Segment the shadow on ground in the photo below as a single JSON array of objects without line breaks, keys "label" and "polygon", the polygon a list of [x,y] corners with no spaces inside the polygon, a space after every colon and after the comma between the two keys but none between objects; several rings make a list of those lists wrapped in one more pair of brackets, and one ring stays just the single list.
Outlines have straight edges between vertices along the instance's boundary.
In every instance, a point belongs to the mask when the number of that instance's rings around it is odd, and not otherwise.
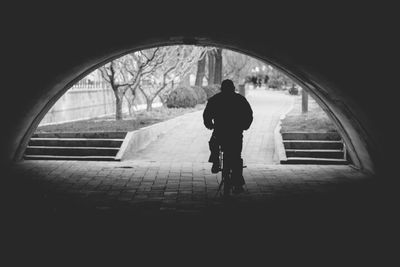
[{"label": "shadow on ground", "polygon": [[[119,253],[132,256],[137,260],[147,254],[153,260],[166,261],[165,256],[199,261],[214,258],[223,262],[234,262],[244,260],[243,264],[269,257],[274,258],[281,254],[281,262],[297,261],[305,257],[339,263],[343,258],[351,258],[355,262],[374,261],[380,264],[391,259],[396,248],[393,244],[398,240],[398,222],[393,190],[377,179],[356,173],[351,180],[340,171],[330,172],[331,178],[324,183],[324,177],[308,177],[298,169],[294,177],[303,177],[298,182],[284,179],[285,174],[274,182],[248,171],[248,185],[246,194],[228,198],[212,197],[216,191],[211,191],[208,198],[197,198],[194,189],[189,197],[182,192],[181,199],[178,195],[170,206],[166,200],[148,192],[147,197],[134,202],[135,198],[109,198],[102,187],[90,188],[83,195],[72,189],[80,183],[71,176],[56,182],[51,177],[63,177],[63,173],[43,175],[43,168],[38,172],[17,168],[8,174],[8,179],[3,179],[2,193],[3,199],[2,219],[4,232],[2,239],[8,249],[17,255],[25,254],[40,259],[50,259],[50,255],[55,257],[74,258],[78,255],[98,257],[102,254]],[[283,169],[274,174],[285,173]],[[227,258],[223,255],[238,256]],[[69,171],[67,165],[64,174]],[[165,204],[160,206],[160,199]],[[259,181],[270,181],[264,184]],[[117,184],[119,180],[113,177]]]}]

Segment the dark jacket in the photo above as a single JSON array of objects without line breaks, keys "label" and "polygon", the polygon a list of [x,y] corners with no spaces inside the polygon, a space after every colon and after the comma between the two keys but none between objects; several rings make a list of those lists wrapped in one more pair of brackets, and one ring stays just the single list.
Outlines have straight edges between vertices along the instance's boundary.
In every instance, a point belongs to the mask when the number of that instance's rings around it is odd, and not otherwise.
[{"label": "dark jacket", "polygon": [[214,129],[218,132],[223,133],[241,133],[249,128],[253,120],[253,113],[249,103],[246,98],[241,95],[234,92],[230,93],[224,93],[220,92],[209,99],[207,103],[206,107],[203,113],[203,119],[205,127],[209,129]]}]

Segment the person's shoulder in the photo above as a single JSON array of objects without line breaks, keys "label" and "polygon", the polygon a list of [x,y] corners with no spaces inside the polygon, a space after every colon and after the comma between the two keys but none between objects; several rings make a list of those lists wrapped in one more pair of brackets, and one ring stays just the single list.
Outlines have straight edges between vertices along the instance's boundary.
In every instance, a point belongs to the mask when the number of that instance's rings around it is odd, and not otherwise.
[{"label": "person's shoulder", "polygon": [[217,101],[220,97],[221,99],[221,92],[217,93],[212,96],[208,99],[208,102],[212,102]]},{"label": "person's shoulder", "polygon": [[243,101],[247,101],[247,99],[242,95],[238,93],[235,93],[235,97],[240,100]]},{"label": "person's shoulder", "polygon": [[239,94],[240,93],[235,92],[235,96],[239,98],[244,98],[243,95]]}]

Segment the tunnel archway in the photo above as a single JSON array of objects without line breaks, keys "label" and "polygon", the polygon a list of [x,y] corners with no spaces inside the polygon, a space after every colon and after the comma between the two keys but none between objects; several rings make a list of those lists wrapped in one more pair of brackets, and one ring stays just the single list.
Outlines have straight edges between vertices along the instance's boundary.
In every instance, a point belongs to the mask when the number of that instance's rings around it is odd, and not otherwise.
[{"label": "tunnel archway", "polygon": [[337,126],[339,132],[342,136],[354,165],[362,170],[374,173],[375,167],[367,143],[370,142],[365,131],[358,120],[357,115],[337,97],[338,94],[334,87],[329,87],[317,80],[313,80],[313,76],[312,71],[299,67],[294,60],[289,58],[273,49],[264,48],[267,51],[261,51],[248,45],[235,44],[233,40],[221,40],[210,38],[203,38],[179,36],[173,37],[160,38],[153,40],[146,40],[138,45],[133,44],[126,48],[114,48],[105,53],[96,56],[86,62],[82,62],[80,67],[63,74],[63,82],[47,87],[48,94],[40,98],[33,113],[35,116],[23,136],[19,144],[17,151],[14,156],[14,160],[20,160],[31,136],[43,117],[54,104],[72,85],[92,71],[104,64],[114,59],[135,51],[159,46],[185,44],[220,47],[236,51],[254,57],[275,67],[291,78],[309,92]]},{"label": "tunnel archway", "polygon": [[[35,126],[49,101],[53,101],[91,68],[133,48],[172,43],[171,36],[177,36],[179,42],[219,43],[264,59],[286,70],[314,89],[334,114],[348,134],[364,169],[377,171],[379,180],[391,180],[397,185],[397,150],[392,148],[396,135],[397,79],[395,55],[399,52],[396,39],[397,24],[396,8],[382,4],[341,5],[292,4],[280,9],[269,3],[261,8],[238,2],[236,10],[232,2],[222,8],[232,13],[225,15],[212,7],[197,3],[181,5],[173,11],[170,1],[165,9],[152,1],[150,10],[160,14],[141,12],[139,2],[134,3],[134,8],[120,8],[118,26],[102,24],[103,20],[117,22],[110,12],[118,9],[108,5],[90,5],[85,11],[84,4],[44,5],[36,3],[10,10],[6,4],[4,21],[2,65],[7,67],[3,81],[3,123],[0,154],[1,164],[12,165]],[[81,252],[93,248],[93,252],[110,247],[112,251],[129,248],[129,258],[134,250],[125,244],[129,236],[129,245],[136,242],[139,253],[147,256],[149,251],[177,253],[177,246],[157,245],[169,240],[175,240],[174,244],[197,259],[205,244],[211,244],[212,255],[224,255],[223,247],[228,254],[247,255],[252,257],[234,257],[232,261],[253,258],[256,250],[264,257],[268,243],[275,244],[276,252],[291,250],[301,257],[291,257],[297,260],[310,254],[313,248],[331,260],[378,261],[395,259],[391,244],[397,230],[398,220],[393,212],[396,208],[397,186],[387,187],[380,191],[374,186],[363,196],[352,190],[353,199],[361,205],[322,205],[310,210],[310,218],[297,211],[295,216],[275,216],[267,211],[268,220],[248,220],[245,228],[241,220],[233,225],[249,231],[237,239],[229,238],[210,243],[221,234],[213,219],[206,231],[198,231],[205,227],[197,219],[186,223],[165,225],[165,220],[151,220],[147,231],[132,225],[133,220],[114,220],[115,227],[97,218],[84,226],[80,217],[73,221],[76,228],[71,229],[71,220],[64,220],[63,224],[40,216],[34,201],[18,187],[15,191],[6,183],[2,188],[6,193],[4,222],[8,230],[5,239],[10,244],[32,244],[33,246],[8,246],[10,252],[37,252],[42,263],[43,248],[54,252],[67,251],[64,258],[80,258]],[[132,25],[119,23],[129,19],[143,23],[127,37],[126,33]],[[71,244],[76,244],[83,249],[71,254]],[[113,32],[112,38],[108,39],[102,35],[103,31]],[[19,181],[17,175],[9,175],[10,180]],[[88,246],[88,232],[93,241]],[[33,191],[29,183],[26,192]],[[274,27],[266,29],[271,21]],[[165,228],[172,234],[165,235]],[[254,36],[261,31],[266,34]],[[103,241],[111,236],[109,243]],[[104,13],[97,11],[102,6]]]}]

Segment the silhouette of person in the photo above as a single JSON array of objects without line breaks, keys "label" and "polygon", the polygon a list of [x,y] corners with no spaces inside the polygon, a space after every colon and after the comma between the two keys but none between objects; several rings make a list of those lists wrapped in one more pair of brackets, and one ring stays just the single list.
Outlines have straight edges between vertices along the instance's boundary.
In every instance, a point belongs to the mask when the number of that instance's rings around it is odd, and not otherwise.
[{"label": "silhouette of person", "polygon": [[243,131],[249,129],[253,119],[253,112],[250,105],[245,97],[235,92],[235,87],[232,80],[227,79],[221,82],[221,91],[210,98],[209,98],[203,114],[203,121],[206,128],[214,130],[209,142],[210,153],[209,162],[213,163],[211,170],[212,173],[216,173],[220,170],[219,161],[219,152],[221,148],[224,152],[224,161],[227,159],[232,167],[231,180],[229,186],[233,186],[233,192],[238,193],[243,191],[243,186],[245,183],[243,176],[243,161],[241,157],[243,137]]}]

